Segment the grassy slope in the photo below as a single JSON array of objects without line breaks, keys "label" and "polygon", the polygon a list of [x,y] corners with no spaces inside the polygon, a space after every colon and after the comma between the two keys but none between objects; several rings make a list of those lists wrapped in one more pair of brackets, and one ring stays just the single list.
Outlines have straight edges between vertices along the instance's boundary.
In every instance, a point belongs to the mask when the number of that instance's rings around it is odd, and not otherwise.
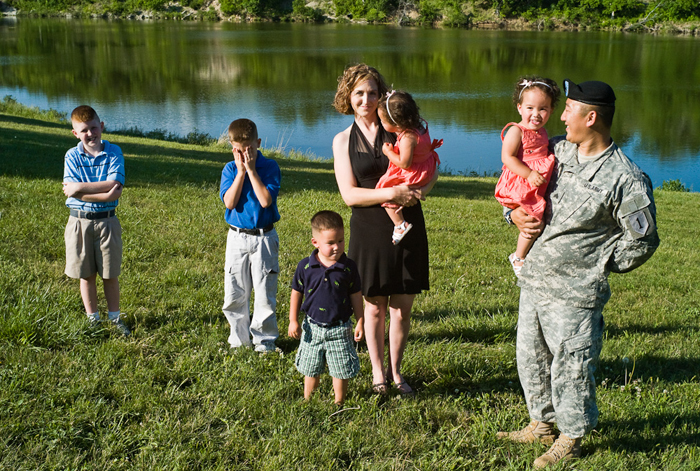
[{"label": "grassy slope", "polygon": [[[518,383],[514,347],[518,290],[505,256],[515,246],[516,230],[505,226],[492,193],[495,179],[443,176],[425,206],[431,250],[431,290],[417,298],[404,372],[419,393],[414,400],[380,399],[368,393],[371,380],[367,350],[361,345],[362,373],[350,384],[349,410],[333,416],[331,382],[324,376],[320,393],[309,404],[302,403],[302,379],[292,364],[297,343],[286,337],[289,281],[297,261],[310,252],[308,220],[317,209],[334,209],[348,219],[350,214],[338,194],[330,163],[278,159],[284,175],[280,206],[281,270],[278,313],[283,354],[262,356],[246,351],[230,354],[225,343],[228,327],[221,313],[225,226],[218,194],[219,173],[230,155],[223,150],[120,136],[104,136],[122,147],[126,155],[127,185],[118,212],[124,231],[122,307],[135,334],[126,340],[111,329],[88,331],[76,282],[64,277],[63,229],[67,215],[61,190],[62,156],[75,142],[66,126],[0,114],[0,469],[256,469],[526,469],[544,447],[503,444],[493,438],[497,430],[526,423],[527,414]],[[611,277],[613,296],[606,310],[606,338],[602,355],[598,388],[601,422],[584,444],[584,455],[576,469],[699,469],[700,413],[698,298],[700,224],[696,218],[700,194],[656,192],[662,246],[649,263],[631,274]],[[625,385],[625,365],[633,383]]]}]

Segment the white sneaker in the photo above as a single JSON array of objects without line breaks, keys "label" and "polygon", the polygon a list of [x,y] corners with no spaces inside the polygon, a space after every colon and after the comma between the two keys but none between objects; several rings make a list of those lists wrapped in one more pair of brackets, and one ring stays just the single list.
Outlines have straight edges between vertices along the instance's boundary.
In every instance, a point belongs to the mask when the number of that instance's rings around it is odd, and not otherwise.
[{"label": "white sneaker", "polygon": [[275,344],[270,345],[260,344],[262,345],[257,345],[254,350],[258,353],[265,354],[273,352],[282,353],[282,350],[274,345]]},{"label": "white sneaker", "polygon": [[115,318],[117,319],[112,319],[111,321],[118,330],[126,337],[128,337],[131,333],[130,329],[126,325],[121,319],[122,318]]}]

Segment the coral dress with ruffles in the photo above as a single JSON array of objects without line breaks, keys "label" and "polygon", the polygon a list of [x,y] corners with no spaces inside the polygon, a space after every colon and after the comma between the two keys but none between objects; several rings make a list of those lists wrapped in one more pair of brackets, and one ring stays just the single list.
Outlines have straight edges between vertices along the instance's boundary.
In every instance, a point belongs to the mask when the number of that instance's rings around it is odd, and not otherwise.
[{"label": "coral dress with ruffles", "polygon": [[437,140],[431,140],[428,130],[428,126],[426,121],[425,126],[425,131],[422,135],[417,129],[406,130],[399,134],[394,145],[394,152],[399,153],[399,144],[403,136],[408,132],[414,133],[418,138],[417,144],[414,150],[413,160],[411,165],[408,169],[403,169],[390,162],[386,172],[377,183],[376,188],[385,188],[403,185],[418,187],[423,186],[430,182],[435,174],[437,166],[440,162],[438,155],[435,149],[440,147],[443,143],[443,139]]},{"label": "coral dress with ruffles", "polygon": [[522,142],[517,157],[531,169],[541,174],[547,182],[539,187],[530,184],[527,180],[512,172],[504,165],[495,189],[495,197],[502,205],[512,209],[522,207],[531,216],[539,220],[543,219],[546,206],[545,196],[548,184],[551,177],[555,162],[555,155],[549,151],[549,139],[545,129],[531,130],[517,123],[510,122],[502,129],[501,138],[503,140],[505,132],[510,126],[516,126],[522,130]]}]

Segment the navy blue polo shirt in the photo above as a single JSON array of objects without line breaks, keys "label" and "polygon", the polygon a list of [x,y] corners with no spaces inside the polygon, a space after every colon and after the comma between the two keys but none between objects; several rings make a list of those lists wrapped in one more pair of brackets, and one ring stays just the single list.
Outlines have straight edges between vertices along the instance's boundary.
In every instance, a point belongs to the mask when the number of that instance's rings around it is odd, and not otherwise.
[{"label": "navy blue polo shirt", "polygon": [[292,289],[303,294],[303,302],[300,310],[317,322],[328,324],[339,320],[345,322],[349,320],[353,313],[350,295],[361,291],[361,281],[356,264],[344,254],[332,267],[326,267],[319,262],[317,256],[319,250],[315,249],[310,256],[298,263],[292,282]]}]

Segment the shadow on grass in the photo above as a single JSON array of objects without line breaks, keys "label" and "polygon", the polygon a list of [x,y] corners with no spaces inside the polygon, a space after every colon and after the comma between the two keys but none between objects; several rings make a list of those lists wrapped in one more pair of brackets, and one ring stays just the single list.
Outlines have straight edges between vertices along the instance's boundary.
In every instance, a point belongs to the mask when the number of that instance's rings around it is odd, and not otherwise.
[{"label": "shadow on grass", "polygon": [[[479,322],[479,327],[460,327],[446,322],[444,326],[440,326],[441,321],[456,317],[454,312],[446,310],[438,310],[412,314],[413,318],[433,325],[429,333],[417,335],[409,333],[409,341],[419,341],[423,343],[432,343],[441,342],[447,339],[451,340],[458,339],[467,342],[489,345],[500,343],[515,343],[515,325],[517,314],[517,305],[511,306],[482,307],[476,312],[469,312],[469,318],[476,319],[484,318],[484,322]],[[494,326],[494,312],[500,317],[505,314],[512,315],[514,319],[505,326]]]},{"label": "shadow on grass", "polygon": [[[696,356],[691,356],[680,358],[671,358],[653,355],[646,355],[636,358],[631,358],[627,366],[627,374],[633,374],[633,379],[642,377],[646,379],[652,377],[656,379],[673,383],[692,381],[697,380],[698,374],[698,364],[700,364],[700,359]],[[599,370],[601,375],[610,377],[615,384],[623,384],[625,375],[625,366],[620,358],[611,360],[601,361]]]},{"label": "shadow on grass", "polygon": [[60,128],[60,125],[18,118],[9,119],[5,116],[0,116],[0,145],[3,157],[0,161],[0,175],[7,176],[18,176],[34,178],[61,180],[63,173],[63,158],[67,149],[75,145],[76,139],[66,129],[66,137],[48,136],[28,131],[8,129],[3,126],[4,122],[11,121],[29,121],[28,125]]},{"label": "shadow on grass", "polygon": [[288,337],[286,332],[280,332],[280,336],[276,342],[276,346],[282,350],[285,355],[295,354],[299,346],[299,340]]},{"label": "shadow on grass", "polygon": [[66,130],[69,136],[73,137],[70,133],[70,124],[54,123],[54,122],[39,120],[35,119],[9,115],[4,114],[0,114],[0,123],[4,122],[13,123],[18,125],[29,126],[33,126],[44,127],[49,129],[53,129]]},{"label": "shadow on grass", "polygon": [[[228,151],[208,148],[195,149],[174,147],[169,144],[164,146],[120,142],[121,135],[108,135],[106,139],[121,147],[126,159],[127,186],[135,187],[148,184],[186,183],[218,185],[224,165],[232,159]],[[62,177],[65,152],[77,143],[68,126],[26,118],[0,115],[0,145],[3,149],[4,158],[0,162],[0,174],[61,181]],[[338,192],[333,170],[333,163],[329,160],[276,159],[283,173],[282,192],[295,192],[309,189],[334,193]],[[492,198],[494,184],[477,181],[464,182],[445,180],[438,182],[433,194],[437,196],[471,199]],[[41,127],[60,131],[61,135],[47,135],[27,130],[15,130],[4,127],[2,123],[12,123],[25,126]]]},{"label": "shadow on grass", "polygon": [[[688,433],[682,431],[696,429],[700,419],[700,413],[695,412],[686,414],[663,413],[647,415],[639,419],[604,420],[599,425],[601,441],[599,447],[608,449],[618,453],[654,453],[667,448],[685,444],[693,446],[700,444],[700,433]],[[620,433],[605,433],[616,429]],[[654,436],[650,440],[649,435]]]},{"label": "shadow on grass", "polygon": [[[3,158],[0,162],[0,175],[62,181],[65,152],[78,142],[63,125],[22,118],[0,116],[0,145],[3,150]],[[128,187],[137,187],[152,184],[185,183],[218,185],[224,165],[231,160],[231,154],[222,150],[183,148],[131,143],[121,144],[118,136],[105,136],[112,142],[120,146],[125,154]],[[308,189],[337,193],[337,187],[332,170],[332,162],[302,161],[277,159],[283,174],[282,192],[293,192]],[[9,129],[1,126],[2,122],[11,122],[29,126],[40,126],[65,131],[65,136],[45,135],[33,131]]]},{"label": "shadow on grass", "polygon": [[655,335],[670,333],[676,333],[680,331],[685,331],[689,334],[693,334],[697,336],[700,330],[697,324],[670,324],[651,326],[653,325],[636,324],[614,325],[608,325],[606,322],[605,330],[609,338],[610,337],[624,337],[629,334],[636,333]]},{"label": "shadow on grass", "polygon": [[[0,116],[0,143],[3,148],[3,155],[16,158],[4,158],[0,163],[0,174],[61,181],[63,174],[64,157],[67,150],[75,146],[77,141],[67,126],[22,118]],[[119,135],[104,136],[111,142],[120,146],[125,154],[127,178],[128,184],[133,186],[142,183],[169,183],[175,181],[194,182],[201,183],[218,181],[222,169],[228,158],[228,154],[210,150],[195,150],[153,145],[127,143],[122,145],[119,141]],[[2,127],[2,123],[8,121],[26,125],[50,127],[65,132],[65,136],[45,135],[28,130],[13,130]],[[211,165],[200,165],[198,162],[219,164],[218,168]],[[184,162],[176,163],[172,159],[180,159]],[[199,161],[196,163],[184,161],[185,159]],[[145,159],[133,155],[150,157]]]},{"label": "shadow on grass", "polygon": [[438,370],[439,376],[433,377],[406,374],[405,377],[407,381],[417,393],[456,398],[465,393],[476,395],[484,393],[500,393],[523,394],[516,369],[501,373],[497,376],[491,376],[487,379],[472,379],[473,372],[465,368],[461,371],[452,372],[448,375],[444,375]]}]

